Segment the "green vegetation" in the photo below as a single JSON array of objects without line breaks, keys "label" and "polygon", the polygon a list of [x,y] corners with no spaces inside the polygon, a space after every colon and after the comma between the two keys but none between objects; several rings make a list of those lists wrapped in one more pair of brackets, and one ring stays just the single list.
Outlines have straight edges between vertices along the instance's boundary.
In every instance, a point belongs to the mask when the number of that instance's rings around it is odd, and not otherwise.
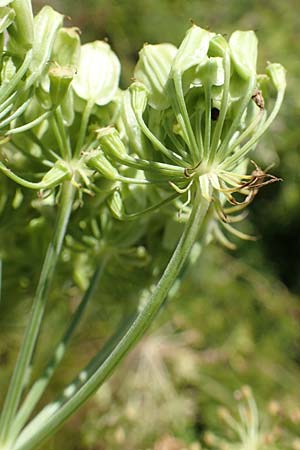
[{"label": "green vegetation", "polygon": [[[67,450],[102,449],[197,450],[202,449],[229,450],[300,449],[298,297],[298,252],[299,193],[296,84],[300,69],[297,55],[297,2],[263,4],[259,2],[209,2],[98,2],[94,1],[32,2],[36,12],[46,3],[73,17],[65,25],[79,25],[83,32],[62,28],[63,17],[50,8],[44,8],[35,19],[35,40],[32,32],[31,1],[0,1],[3,29],[9,30],[1,62],[0,255],[2,264],[0,332],[1,396],[3,400],[11,379],[0,424],[2,449],[63,448]],[[97,390],[121,359],[139,339],[155,316],[155,324],[98,392]],[[288,90],[279,117],[274,121],[285,91],[284,69],[279,65],[265,62],[269,59],[279,61],[288,69]],[[237,29],[255,29],[259,39],[258,72],[268,75],[256,76],[256,38],[254,32],[232,32]],[[94,392],[94,396],[53,437],[53,433]],[[121,59],[121,87],[127,91],[118,90],[120,63],[111,47]],[[251,214],[239,225],[229,219],[245,219],[244,206]],[[80,42],[105,38],[109,40],[81,46]],[[146,45],[137,57],[144,42],[169,45]],[[189,25],[188,17],[201,26]],[[260,137],[271,124],[272,131]],[[275,162],[273,169],[260,170]],[[117,335],[106,344],[117,328]],[[11,376],[21,346],[18,362]]]}]

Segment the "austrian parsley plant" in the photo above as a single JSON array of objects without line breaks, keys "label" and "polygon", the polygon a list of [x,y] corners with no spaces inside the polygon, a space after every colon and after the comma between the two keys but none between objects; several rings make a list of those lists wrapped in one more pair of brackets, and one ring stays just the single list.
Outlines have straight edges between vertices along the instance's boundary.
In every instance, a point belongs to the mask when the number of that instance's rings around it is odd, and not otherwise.
[{"label": "austrian parsley plant", "polygon": [[[56,222],[42,268],[25,334],[3,406],[0,424],[0,448],[7,450],[28,450],[40,447],[100,386],[130,349],[143,335],[167,298],[179,284],[183,268],[195,260],[204,244],[215,238],[232,248],[227,231],[246,239],[252,239],[231,225],[245,217],[241,212],[254,198],[261,186],[278,180],[251,161],[252,169],[247,173],[249,155],[278,113],[285,92],[285,71],[280,64],[268,64],[265,75],[256,74],[257,40],[253,31],[235,31],[227,41],[223,36],[192,25],[178,48],[171,44],[145,45],[140,52],[133,76],[133,82],[125,92],[119,88],[120,62],[108,43],[101,41],[81,45],[78,28],[63,28],[63,16],[46,5],[34,18],[30,0],[0,0],[0,138],[1,150],[0,173],[0,219],[9,210],[12,216],[23,203],[22,211],[36,209],[35,220],[47,222],[45,205],[56,213]],[[146,286],[136,304],[136,311],[57,398],[37,412],[36,407],[55,371],[105,269],[118,261],[133,268],[142,264],[153,268],[153,287]],[[29,371],[59,258],[63,249],[78,255],[69,262],[75,269],[75,280],[86,292],[44,370],[36,380],[29,379]],[[165,235],[164,245],[172,255],[165,269],[153,261],[157,252],[146,240],[153,231],[153,225]],[[8,251],[4,241],[0,248],[1,265],[5,267]],[[92,261],[93,275],[83,275],[82,265]],[[12,183],[8,179],[15,183],[14,208],[10,209]],[[25,195],[28,189],[38,191],[37,197]]]}]

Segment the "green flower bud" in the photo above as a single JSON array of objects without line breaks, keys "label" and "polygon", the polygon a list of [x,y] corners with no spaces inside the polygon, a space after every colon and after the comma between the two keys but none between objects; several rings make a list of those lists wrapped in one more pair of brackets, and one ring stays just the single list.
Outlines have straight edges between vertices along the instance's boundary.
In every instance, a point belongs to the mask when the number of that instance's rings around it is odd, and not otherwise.
[{"label": "green flower bud", "polygon": [[3,7],[0,11],[0,31],[1,35],[13,22],[15,17],[15,11],[11,8],[7,7]]},{"label": "green flower bud", "polygon": [[121,195],[119,191],[115,190],[112,195],[108,198],[107,202],[110,210],[114,218],[118,219],[119,220],[124,220],[125,215],[125,211],[123,201]]},{"label": "green flower bud", "polygon": [[35,38],[34,29],[34,23],[32,7],[31,0],[14,0],[10,5],[13,9],[16,15],[15,20],[12,26],[9,30],[9,33],[12,39],[10,42],[10,44],[17,53],[23,53],[32,47]]},{"label": "green flower bud", "polygon": [[62,28],[58,30],[53,47],[52,58],[55,62],[61,66],[73,66],[77,68],[79,63],[80,55],[80,39],[77,28]]},{"label": "green flower bud", "polygon": [[119,176],[119,174],[117,170],[107,159],[102,151],[98,149],[99,150],[95,150],[86,156],[85,161],[87,166],[92,169],[97,171],[103,175],[106,178],[113,181],[117,180]]},{"label": "green flower bud", "polygon": [[166,87],[172,63],[177,52],[176,47],[170,44],[165,44],[153,45],[145,44],[141,51],[139,53],[139,59],[134,72],[134,78],[145,85],[149,91],[149,105],[155,109],[162,110],[167,108],[170,106],[171,102],[167,95]]},{"label": "green flower bud", "polygon": [[55,66],[49,70],[50,88],[50,95],[53,106],[57,106],[61,104],[65,98],[69,88],[71,82],[72,82],[75,72],[73,68],[69,66],[65,67]]},{"label": "green flower bud", "polygon": [[256,74],[257,54],[257,39],[255,33],[252,31],[235,31],[231,36],[229,40],[229,46],[231,51],[231,55],[235,68],[237,72],[243,79],[248,80],[252,76]]},{"label": "green flower bud", "polygon": [[81,53],[77,76],[74,80],[73,87],[77,95],[84,100],[92,102],[100,106],[109,103],[114,97],[117,91],[118,87],[120,72],[120,63],[117,57],[106,42],[96,41],[95,42],[86,44],[81,47]]},{"label": "green flower bud", "polygon": [[172,79],[174,74],[183,74],[187,70],[194,66],[198,65],[204,62],[206,58],[212,33],[209,32],[195,25],[193,25],[188,31],[178,50],[178,51],[172,65],[171,75]]},{"label": "green flower bud", "polygon": [[112,156],[118,157],[127,156],[127,152],[125,147],[121,139],[117,130],[113,127],[107,127],[101,129],[97,131],[97,137],[102,148],[105,153]]},{"label": "green flower bud", "polygon": [[41,189],[49,189],[58,185],[63,181],[67,179],[71,179],[72,175],[72,173],[70,169],[64,161],[57,161],[53,167],[46,173],[39,184],[41,185]]},{"label": "green flower bud", "polygon": [[272,63],[267,66],[266,71],[268,75],[269,75],[275,87],[278,91],[281,90],[285,90],[286,86],[286,71],[284,67],[280,64],[278,63]]},{"label": "green flower bud", "polygon": [[12,202],[12,205],[14,209],[18,209],[21,205],[23,201],[24,197],[21,189],[19,188],[17,189],[16,190],[15,195]]},{"label": "green flower bud", "polygon": [[143,84],[138,82],[135,82],[130,85],[129,89],[131,94],[131,101],[132,107],[135,113],[138,114],[142,115],[146,108],[148,100],[149,94],[148,89]]}]

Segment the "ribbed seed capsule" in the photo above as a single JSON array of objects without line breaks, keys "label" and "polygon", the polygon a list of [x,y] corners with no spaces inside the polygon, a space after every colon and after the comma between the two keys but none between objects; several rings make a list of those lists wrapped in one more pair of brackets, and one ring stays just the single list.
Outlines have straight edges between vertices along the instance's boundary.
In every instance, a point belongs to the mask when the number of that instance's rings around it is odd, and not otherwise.
[{"label": "ribbed seed capsule", "polygon": [[48,189],[56,186],[66,179],[71,179],[72,175],[70,168],[67,165],[64,161],[57,161],[54,166],[50,169],[42,179],[40,184],[43,184],[43,189]]},{"label": "ribbed seed capsule", "polygon": [[142,115],[146,108],[148,100],[149,95],[149,91],[148,90],[143,83],[135,82],[130,85],[129,89],[131,93],[131,101],[132,107],[135,113],[141,115]]},{"label": "ribbed seed capsule", "polygon": [[106,178],[113,181],[117,180],[119,176],[119,174],[117,170],[108,160],[105,156],[102,150],[98,149],[99,150],[95,150],[88,155],[87,156],[85,160],[86,164],[89,168],[93,169],[100,173]]},{"label": "ribbed seed capsule", "polygon": [[104,152],[112,156],[118,157],[127,156],[127,152],[125,147],[120,137],[118,132],[115,128],[111,127],[101,128],[97,133],[97,137],[102,148]]},{"label": "ribbed seed capsule", "polygon": [[75,72],[74,68],[70,67],[55,66],[50,69],[48,74],[50,81],[50,95],[53,106],[57,106],[61,104],[64,100],[74,76]]},{"label": "ribbed seed capsule", "polygon": [[112,194],[108,199],[107,202],[110,210],[112,214],[116,219],[123,220],[125,215],[125,211],[123,201],[119,191],[115,190]]}]

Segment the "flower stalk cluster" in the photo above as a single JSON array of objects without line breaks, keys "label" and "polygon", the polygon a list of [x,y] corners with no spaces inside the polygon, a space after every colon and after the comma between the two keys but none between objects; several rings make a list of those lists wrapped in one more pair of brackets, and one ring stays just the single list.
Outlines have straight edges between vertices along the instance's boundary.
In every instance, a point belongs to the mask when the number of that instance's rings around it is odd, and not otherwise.
[{"label": "flower stalk cluster", "polygon": [[[268,64],[265,75],[257,75],[257,39],[253,31],[235,31],[227,42],[223,36],[192,25],[178,48],[171,44],[145,45],[140,52],[134,72],[134,81],[125,92],[119,88],[120,62],[108,43],[99,41],[81,45],[78,29],[63,27],[63,16],[47,5],[34,18],[30,0],[5,0],[0,3],[0,110],[1,178],[13,181],[10,185],[0,183],[0,213],[7,207],[9,197],[8,191],[14,183],[22,190],[37,190],[40,204],[51,205],[57,216],[54,232],[46,253],[27,328],[4,404],[0,421],[0,447],[7,450],[29,450],[41,446],[98,388],[147,329],[155,317],[188,263],[195,259],[204,244],[215,238],[231,248],[232,244],[223,232],[228,231],[242,238],[252,239],[230,225],[244,217],[239,211],[251,202],[261,186],[278,180],[254,164],[253,173],[247,174],[248,157],[277,115],[283,99],[285,88],[285,69],[279,64]],[[95,356],[53,403],[47,405],[32,418],[37,404],[58,365],[107,264],[123,258],[130,264],[152,265],[155,288],[150,290],[146,301],[137,302],[135,314]],[[83,280],[79,267],[75,268],[80,286],[87,289],[83,299],[40,378],[29,381],[28,374],[56,269],[64,244],[80,253],[80,265],[92,257],[95,276]],[[166,249],[171,256],[165,269],[152,262],[151,245],[145,245],[146,238],[153,228],[153,224],[169,238]],[[29,202],[25,207],[34,207],[36,196],[25,200],[20,194],[18,203]],[[182,231],[180,236],[169,231],[175,226]],[[28,394],[24,398],[24,389],[28,385]]]}]

